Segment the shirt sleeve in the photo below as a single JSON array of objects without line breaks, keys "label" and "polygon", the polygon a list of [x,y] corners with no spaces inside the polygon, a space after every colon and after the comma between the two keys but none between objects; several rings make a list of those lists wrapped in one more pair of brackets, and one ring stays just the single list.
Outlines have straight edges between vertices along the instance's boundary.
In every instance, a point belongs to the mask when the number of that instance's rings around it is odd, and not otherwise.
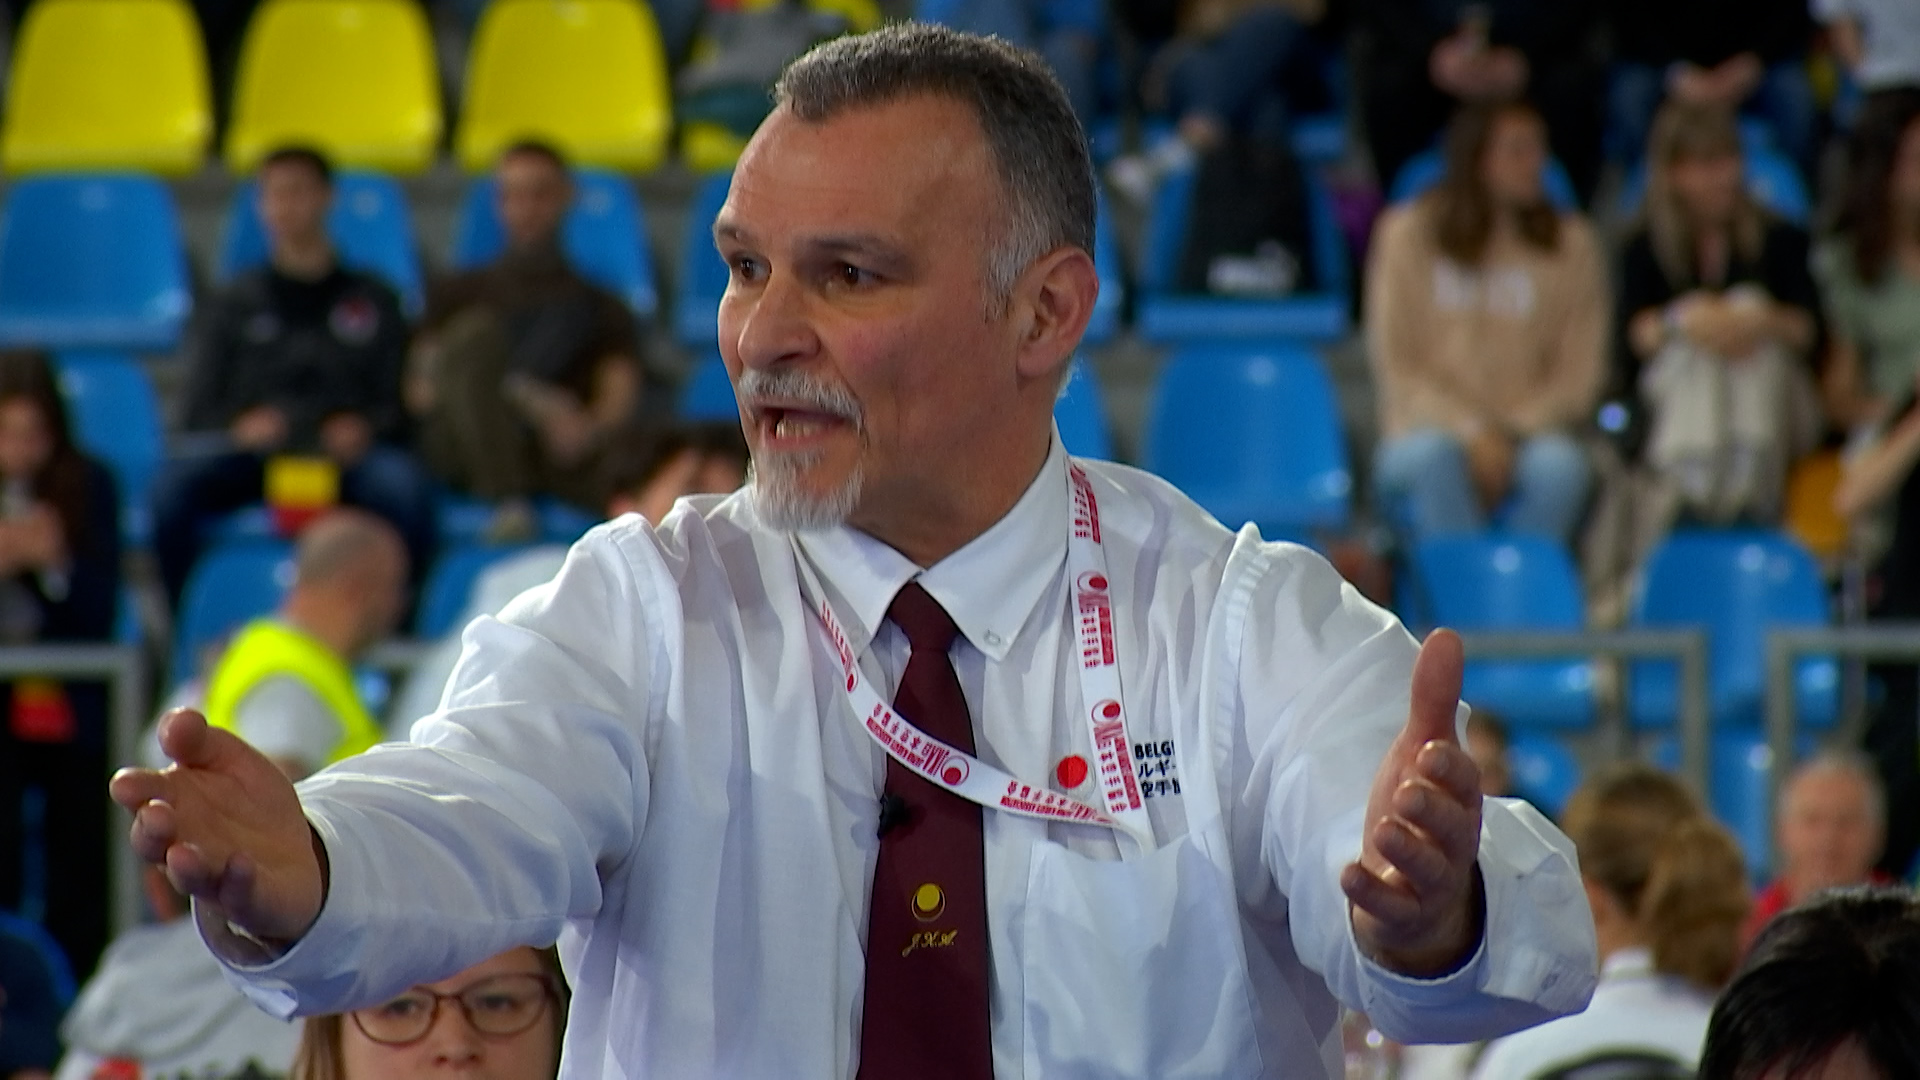
[{"label": "shirt sleeve", "polygon": [[293,676],[275,676],[263,680],[242,697],[235,709],[234,729],[243,739],[269,758],[304,762],[314,770],[327,763],[342,740],[343,725],[321,698],[306,684]]},{"label": "shirt sleeve", "polygon": [[419,981],[439,978],[517,945],[550,945],[568,920],[593,918],[603,901],[602,868],[622,863],[640,835],[650,795],[642,732],[660,718],[675,642],[664,629],[681,625],[678,595],[644,523],[604,525],[578,544],[554,582],[519,599],[500,616],[472,623],[442,711],[414,727],[412,744],[383,746],[321,772],[298,786],[303,805],[328,854],[331,881],[320,917],[294,947],[265,965],[239,963],[203,915],[202,930],[234,981],[258,1005],[276,1017],[336,1012],[383,1000]]},{"label": "shirt sleeve", "polygon": [[1238,612],[1244,619],[1231,669],[1238,672],[1239,738],[1230,760],[1232,837],[1242,866],[1253,856],[1284,899],[1294,951],[1346,1006],[1365,1013],[1383,1034],[1399,1042],[1462,1042],[1494,1037],[1584,1008],[1597,981],[1598,963],[1593,928],[1570,842],[1530,806],[1517,800],[1487,799],[1483,809],[1478,868],[1485,884],[1486,926],[1475,954],[1455,973],[1435,980],[1406,979],[1364,957],[1354,937],[1340,874],[1360,853],[1364,813],[1374,774],[1408,715],[1415,642],[1391,615],[1359,597],[1324,560],[1301,548],[1270,546],[1254,556],[1227,600],[1227,637]]}]

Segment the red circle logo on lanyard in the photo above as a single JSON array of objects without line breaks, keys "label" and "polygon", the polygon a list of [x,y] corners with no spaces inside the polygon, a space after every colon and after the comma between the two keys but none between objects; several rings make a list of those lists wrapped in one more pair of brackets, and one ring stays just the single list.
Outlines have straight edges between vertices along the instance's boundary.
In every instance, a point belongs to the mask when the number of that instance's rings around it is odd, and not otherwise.
[{"label": "red circle logo on lanyard", "polygon": [[1076,754],[1067,756],[1060,761],[1056,769],[1056,778],[1062,788],[1070,790],[1078,787],[1086,781],[1089,773],[1088,761],[1082,756]]},{"label": "red circle logo on lanyard", "polygon": [[941,774],[941,778],[947,785],[956,787],[965,782],[969,774],[969,770],[965,761],[957,759],[950,759],[945,766]]}]

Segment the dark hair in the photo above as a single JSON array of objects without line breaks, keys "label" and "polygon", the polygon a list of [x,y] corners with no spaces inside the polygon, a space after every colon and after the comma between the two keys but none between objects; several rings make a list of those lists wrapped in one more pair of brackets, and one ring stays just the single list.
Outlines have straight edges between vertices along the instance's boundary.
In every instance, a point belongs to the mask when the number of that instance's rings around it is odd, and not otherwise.
[{"label": "dark hair", "polygon": [[599,483],[603,504],[620,495],[635,493],[653,481],[672,461],[683,453],[692,452],[703,458],[723,458],[737,463],[744,475],[750,459],[749,450],[739,424],[733,421],[676,422],[642,429],[631,427],[609,438],[600,467]]},{"label": "dark hair", "polygon": [[[1508,116],[1524,116],[1543,123],[1537,110],[1523,99],[1467,105],[1457,112],[1445,136],[1445,175],[1428,197],[1433,207],[1438,248],[1448,257],[1467,266],[1479,265],[1485,254],[1495,228],[1495,205],[1483,177],[1484,161],[1498,123]],[[1542,194],[1539,200],[1520,209],[1517,222],[1521,238],[1541,250],[1552,251],[1558,245],[1560,213]]]},{"label": "dark hair", "polygon": [[67,411],[48,357],[37,350],[0,350],[0,403],[15,399],[27,401],[40,412],[49,434],[51,450],[47,463],[30,481],[34,498],[48,502],[60,517],[69,547],[76,549],[93,542],[88,532],[89,470],[87,460],[73,442]]},{"label": "dark hair", "polygon": [[1890,186],[1901,142],[1909,128],[1920,119],[1920,89],[1902,88],[1870,95],[1857,121],[1841,228],[1850,237],[1856,274],[1864,284],[1876,285],[1883,279],[1895,240]]},{"label": "dark hair", "polygon": [[1740,971],[1716,1005],[1707,1031],[1699,1075],[1702,1080],[1795,1080],[1812,1075],[1837,1047],[1852,1041],[1886,1079],[1920,1076],[1920,898],[1902,887],[1858,887],[1830,891],[1776,917],[1758,937]]},{"label": "dark hair", "polygon": [[1648,940],[1656,971],[1682,977],[1708,991],[1717,990],[1730,977],[1739,958],[1739,938],[1750,904],[1743,857],[1735,840],[1706,814],[1698,800],[1677,778],[1645,764],[1623,763],[1600,770],[1573,794],[1563,815],[1565,832],[1575,845],[1582,877],[1606,890]]},{"label": "dark hair", "polygon": [[[336,1013],[309,1017],[304,1021],[294,1059],[288,1074],[289,1080],[346,1080],[342,1048],[345,1014]],[[552,1074],[557,1077],[560,1049],[566,1025],[567,1008],[570,995],[556,948],[534,949],[540,962],[541,972],[548,979],[553,992],[548,1015],[555,1051]]]},{"label": "dark hair", "polygon": [[536,139],[524,139],[513,142],[499,154],[497,161],[502,162],[515,157],[530,157],[537,158],[563,174],[571,175],[571,168],[566,158],[558,148],[549,142]]},{"label": "dark hair", "polygon": [[326,187],[331,188],[334,183],[334,170],[330,162],[319,150],[306,146],[284,146],[271,151],[261,160],[258,170],[261,174],[270,168],[289,165],[306,168]]},{"label": "dark hair", "polygon": [[1039,55],[998,40],[933,25],[906,23],[822,44],[791,63],[774,88],[775,103],[809,124],[828,120],[849,109],[880,106],[922,94],[955,100],[970,107],[990,148],[1000,181],[1008,220],[989,250],[988,280],[997,297],[1004,300],[1017,278],[1033,261],[1064,245],[1093,252],[1096,205],[1094,176],[1086,138],[1059,83]]}]

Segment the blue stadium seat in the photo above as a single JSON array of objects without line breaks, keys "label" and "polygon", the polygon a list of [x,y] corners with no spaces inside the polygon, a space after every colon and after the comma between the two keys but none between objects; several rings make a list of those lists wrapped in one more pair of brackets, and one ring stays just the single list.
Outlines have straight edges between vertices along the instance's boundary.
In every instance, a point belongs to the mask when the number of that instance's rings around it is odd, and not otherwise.
[{"label": "blue stadium seat", "polygon": [[[437,499],[436,515],[437,531],[443,547],[449,549],[465,546],[487,544],[485,534],[498,508],[494,503],[468,495],[444,492]],[[601,520],[584,510],[549,498],[538,497],[533,502],[541,539],[549,542],[572,543]],[[271,529],[271,518],[262,516],[262,526]],[[255,535],[250,529],[237,535],[246,536]]]},{"label": "blue stadium seat", "polygon": [[[334,200],[328,219],[328,231],[343,263],[381,278],[399,294],[409,313],[418,315],[424,302],[423,278],[405,192],[393,178],[377,173],[343,172],[336,175]],[[250,181],[237,190],[228,208],[216,273],[223,281],[267,262],[269,246],[256,209],[257,183]]]},{"label": "blue stadium seat", "polygon": [[[1411,562],[1434,623],[1465,631],[1579,631],[1586,623],[1579,575],[1562,545],[1538,536],[1488,534],[1433,537],[1417,543]],[[1588,659],[1557,660],[1475,660],[1466,665],[1464,699],[1501,715],[1515,727],[1587,728],[1595,719],[1593,666]]]},{"label": "blue stadium seat", "polygon": [[[640,319],[651,319],[658,311],[658,296],[649,237],[644,226],[643,211],[629,179],[619,173],[579,167],[573,171],[577,195],[562,227],[562,247],[581,275],[622,298]],[[457,221],[452,263],[464,270],[490,262],[505,249],[505,236],[496,211],[495,182],[489,177],[477,180],[469,187]]]},{"label": "blue stadium seat", "polygon": [[679,415],[684,419],[696,421],[738,419],[739,413],[731,382],[719,353],[712,353],[697,365],[682,388],[679,403]]},{"label": "blue stadium seat", "polygon": [[[1417,155],[1406,162],[1394,179],[1389,192],[1389,202],[1397,204],[1413,200],[1438,185],[1445,173],[1445,159],[1442,150],[1432,149]],[[1549,158],[1543,168],[1542,181],[1548,200],[1557,208],[1570,211],[1578,209],[1578,201],[1571,180],[1564,167],[1557,159]]]},{"label": "blue stadium seat", "polygon": [[191,307],[190,276],[178,218],[166,185],[145,175],[37,176],[14,183],[0,218],[0,345],[61,349],[104,348],[164,352],[176,347]]},{"label": "blue stadium seat", "polygon": [[1270,538],[1344,527],[1350,518],[1351,474],[1341,417],[1331,382],[1317,357],[1296,344],[1216,344],[1188,345],[1176,351],[1162,368],[1149,410],[1144,453],[1145,467],[1171,481],[1231,528],[1252,521]]},{"label": "blue stadium seat", "polygon": [[536,501],[536,507],[541,529],[542,539],[548,542],[570,544],[577,542],[588,531],[605,520],[576,506],[555,499],[547,498]]},{"label": "blue stadium seat", "polygon": [[154,477],[164,454],[164,435],[157,395],[145,370],[131,356],[109,352],[72,351],[56,354],[56,373],[68,408],[74,440],[113,473],[120,495],[122,536],[135,545],[147,543],[152,533],[151,498]]},{"label": "blue stadium seat", "polygon": [[[1744,150],[1745,185],[1749,193],[1761,206],[1789,222],[1805,228],[1811,219],[1812,201],[1806,183],[1791,160],[1764,142],[1749,139]],[[1644,200],[1648,180],[1646,167],[1644,161],[1627,172],[1619,197],[1621,212],[1630,214],[1638,210]]]},{"label": "blue stadium seat", "polygon": [[1551,817],[1558,819],[1581,779],[1581,771],[1573,755],[1559,739],[1547,734],[1516,733],[1507,752],[1513,784],[1513,794],[1533,804]]},{"label": "blue stadium seat", "polygon": [[415,621],[414,634],[421,639],[433,640],[460,629],[455,623],[466,608],[473,586],[488,567],[523,550],[523,546],[495,545],[464,545],[447,550],[437,558],[424,583]]},{"label": "blue stadium seat", "polygon": [[39,956],[44,963],[56,1004],[64,1011],[73,1001],[77,992],[77,984],[68,958],[52,935],[40,924],[8,911],[0,910],[0,933],[26,946]]},{"label": "blue stadium seat", "polygon": [[[1756,732],[1716,732],[1711,741],[1709,775],[1710,792],[1709,803],[1714,816],[1737,838],[1747,864],[1750,879],[1758,883],[1771,878],[1772,839],[1768,829],[1769,771],[1773,756],[1764,736]],[[1665,734],[1653,742],[1650,755],[1655,764],[1670,771],[1680,769],[1680,752],[1677,738]],[[1816,748],[1813,740],[1803,735],[1796,749],[1797,761],[1811,757]]]},{"label": "blue stadium seat", "polygon": [[1113,455],[1111,432],[1103,394],[1093,366],[1080,357],[1074,360],[1074,373],[1054,409],[1055,421],[1066,449],[1071,454],[1083,458],[1111,459]]},{"label": "blue stadium seat", "polygon": [[185,586],[175,628],[172,677],[176,684],[192,676],[198,669],[201,652],[252,619],[271,613],[294,581],[293,547],[281,541],[257,540],[218,546],[209,550],[196,565]]},{"label": "blue stadium seat", "polygon": [[[679,290],[672,314],[674,338],[688,348],[711,349],[717,342],[717,311],[728,282],[728,269],[713,247],[712,225],[725,202],[732,175],[723,172],[706,178],[695,194],[685,224],[680,255]],[[1095,234],[1095,262],[1101,288],[1083,342],[1094,345],[1109,340],[1118,332],[1126,301],[1126,283],[1121,250],[1104,197],[1099,203]]]},{"label": "blue stadium seat", "polygon": [[1139,298],[1135,318],[1136,330],[1151,343],[1171,343],[1221,339],[1320,342],[1336,341],[1348,334],[1352,276],[1350,257],[1328,191],[1311,169],[1304,176],[1308,198],[1313,260],[1321,289],[1276,299],[1246,299],[1175,293],[1178,268],[1185,247],[1197,170],[1187,169],[1168,175],[1156,192],[1149,213],[1139,272]]},{"label": "blue stadium seat", "polygon": [[[1830,621],[1829,603],[1817,565],[1805,550],[1785,534],[1756,530],[1681,530],[1668,537],[1648,558],[1630,621],[1640,627],[1703,626],[1709,637],[1709,697],[1712,720],[1717,727],[1758,728],[1765,712],[1765,634],[1771,626],[1822,626]],[[1636,725],[1667,728],[1678,715],[1678,671],[1673,661],[1645,661],[1632,665],[1629,701]],[[1799,715],[1803,727],[1830,728],[1837,716],[1838,669],[1831,657],[1803,659],[1794,673]]]}]

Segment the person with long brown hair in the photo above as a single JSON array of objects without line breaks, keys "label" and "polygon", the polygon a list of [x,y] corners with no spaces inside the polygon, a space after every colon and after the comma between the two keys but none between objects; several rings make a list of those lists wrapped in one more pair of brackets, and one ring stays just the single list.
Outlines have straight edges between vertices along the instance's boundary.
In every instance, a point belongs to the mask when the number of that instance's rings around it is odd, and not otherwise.
[{"label": "person with long brown hair", "polygon": [[1821,245],[1814,264],[1830,324],[1823,389],[1831,417],[1848,428],[1885,422],[1893,406],[1912,393],[1920,371],[1920,89],[1906,89],[1882,94],[1863,111],[1857,130],[1841,228],[1834,238]]},{"label": "person with long brown hair", "polygon": [[1634,1054],[1668,1058],[1690,1070],[1698,1061],[1716,992],[1730,979],[1740,960],[1742,926],[1750,904],[1744,863],[1737,843],[1677,778],[1647,765],[1626,762],[1600,771],[1575,791],[1564,813],[1564,827],[1576,848],[1602,957],[1601,982],[1587,1011],[1492,1042],[1473,1073],[1482,1080],[1533,1077],[1603,1055]]},{"label": "person with long brown hair", "polygon": [[1408,522],[1415,536],[1478,531],[1492,525],[1567,540],[1579,522],[1590,481],[1589,461],[1571,433],[1591,412],[1604,377],[1608,294],[1603,261],[1594,231],[1584,219],[1549,204],[1541,179],[1547,151],[1546,129],[1537,111],[1524,103],[1467,107],[1456,118],[1447,142],[1447,171],[1438,187],[1413,203],[1390,211],[1381,221],[1368,271],[1366,336],[1380,399],[1382,442],[1376,461],[1376,486],[1389,515]]}]

